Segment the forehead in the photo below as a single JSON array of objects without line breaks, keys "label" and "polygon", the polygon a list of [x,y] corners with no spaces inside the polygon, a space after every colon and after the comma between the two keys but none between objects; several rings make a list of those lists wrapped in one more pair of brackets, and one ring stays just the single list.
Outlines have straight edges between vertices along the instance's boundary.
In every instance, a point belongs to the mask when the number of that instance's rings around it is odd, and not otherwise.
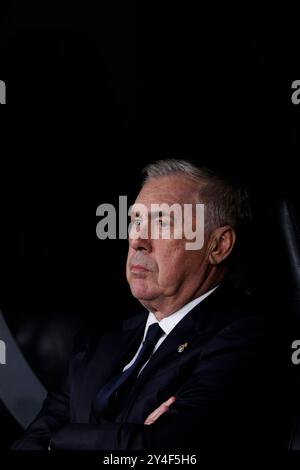
[{"label": "forehead", "polygon": [[139,203],[145,205],[165,203],[170,204],[176,203],[180,204],[193,203],[199,202],[199,190],[201,185],[189,178],[182,175],[173,175],[169,176],[164,176],[150,179],[145,183],[137,197],[135,203]]}]

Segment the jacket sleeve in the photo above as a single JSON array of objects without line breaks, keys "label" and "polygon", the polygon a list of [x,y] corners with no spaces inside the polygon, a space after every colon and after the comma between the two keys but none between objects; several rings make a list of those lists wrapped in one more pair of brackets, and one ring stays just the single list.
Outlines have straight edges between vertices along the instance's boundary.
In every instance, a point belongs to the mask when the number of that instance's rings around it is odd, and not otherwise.
[{"label": "jacket sleeve", "polygon": [[21,438],[15,442],[11,448],[13,450],[47,450],[50,442],[51,436],[53,433],[69,422],[69,381],[67,380],[61,388],[60,392],[54,393],[48,393],[41,410],[35,419],[30,425]]},{"label": "jacket sleeve", "polygon": [[62,385],[57,392],[49,392],[45,400],[39,413],[23,434],[22,437],[13,443],[10,450],[48,450],[52,435],[61,428],[67,425],[70,421],[70,389],[71,379],[77,356],[82,356],[88,347],[90,340],[90,335],[84,330],[75,335],[72,351],[71,358],[69,365],[68,375]]},{"label": "jacket sleeve", "polygon": [[134,450],[175,449],[220,447],[228,448],[234,442],[243,447],[248,440],[264,441],[269,429],[264,426],[270,424],[267,408],[269,402],[273,378],[270,357],[270,343],[266,338],[262,327],[244,319],[242,325],[238,323],[225,329],[209,343],[199,358],[192,372],[176,394],[176,402],[153,424],[149,426],[139,424],[106,422],[98,425],[76,424],[64,426],[53,435],[52,443],[54,449],[83,450]]}]

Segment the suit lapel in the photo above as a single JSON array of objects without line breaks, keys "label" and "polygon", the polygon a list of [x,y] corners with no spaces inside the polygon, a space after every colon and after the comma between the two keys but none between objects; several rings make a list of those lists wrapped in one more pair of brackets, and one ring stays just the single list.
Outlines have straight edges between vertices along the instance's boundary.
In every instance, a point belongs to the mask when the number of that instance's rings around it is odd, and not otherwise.
[{"label": "suit lapel", "polygon": [[74,381],[73,395],[76,405],[76,422],[87,422],[89,419],[91,405],[99,390],[110,378],[118,372],[127,359],[128,354],[136,344],[136,350],[142,338],[147,317],[147,313],[141,314],[131,318],[124,322],[123,330],[105,333],[99,342],[96,349],[92,354],[88,354],[81,360],[76,368],[76,377]]},{"label": "suit lapel", "polygon": [[219,328],[222,321],[222,315],[219,314],[226,297],[227,289],[227,285],[225,284],[220,286],[210,295],[192,309],[176,326],[170,333],[159,348],[153,355],[138,377],[132,390],[127,403],[128,405],[124,411],[122,417],[126,418],[132,403],[134,403],[140,385],[143,384],[156,373],[161,368],[166,364],[177,363],[179,367],[179,362],[182,356],[178,349],[184,345],[184,350],[191,348],[196,340],[198,345],[201,338],[210,337],[214,331]]},{"label": "suit lapel", "polygon": [[[121,366],[126,364],[133,357],[128,357],[128,353],[133,356],[133,346],[137,349],[142,338],[147,318],[149,312],[145,311],[140,314],[130,318],[124,322],[122,331],[106,333],[101,339],[95,351],[91,354],[87,353],[83,359],[78,359],[76,366],[75,377],[73,389],[73,394],[76,411],[76,422],[88,422],[92,402],[100,388],[115,374],[119,371]],[[226,315],[224,315],[224,307],[227,303],[226,299],[230,298],[232,291],[227,289],[227,283],[224,283],[186,315],[176,326],[153,355],[139,376],[130,396],[130,403],[132,403],[140,385],[144,382],[166,363],[171,363],[182,357],[178,350],[179,346],[188,343],[187,349],[193,346],[193,341],[206,336],[212,336],[213,332],[220,329],[226,321]]]},{"label": "suit lapel", "polygon": [[[141,373],[138,378],[137,383],[144,382],[156,372],[158,368],[162,367],[167,362],[171,362],[172,358],[175,360],[180,358],[181,354],[178,350],[181,346],[187,349],[195,336],[199,336],[199,325],[200,315],[204,313],[204,305],[201,313],[200,304],[197,306],[182,319],[170,333],[161,345],[153,355]],[[187,344],[187,346],[182,346]]]}]

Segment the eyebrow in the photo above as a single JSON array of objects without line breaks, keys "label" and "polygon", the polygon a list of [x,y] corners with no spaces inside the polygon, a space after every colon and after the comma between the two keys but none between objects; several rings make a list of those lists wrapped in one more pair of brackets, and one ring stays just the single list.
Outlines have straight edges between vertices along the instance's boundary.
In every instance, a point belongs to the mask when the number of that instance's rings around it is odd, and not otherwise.
[{"label": "eyebrow", "polygon": [[[148,214],[149,215],[152,217],[160,217],[169,216],[174,217],[174,213],[173,211],[167,212],[159,210],[160,211],[154,211]],[[136,217],[140,217],[141,215],[140,211],[136,211],[132,210],[131,212],[130,210],[130,214],[131,218],[132,216]]]},{"label": "eyebrow", "polygon": [[136,211],[131,209],[129,215],[131,217],[139,217],[141,215],[140,212],[141,211]]},{"label": "eyebrow", "polygon": [[158,217],[156,216],[160,217],[169,216],[169,215],[174,217],[174,213],[173,211],[167,212],[159,210],[160,211],[155,211],[151,212],[151,217]]}]

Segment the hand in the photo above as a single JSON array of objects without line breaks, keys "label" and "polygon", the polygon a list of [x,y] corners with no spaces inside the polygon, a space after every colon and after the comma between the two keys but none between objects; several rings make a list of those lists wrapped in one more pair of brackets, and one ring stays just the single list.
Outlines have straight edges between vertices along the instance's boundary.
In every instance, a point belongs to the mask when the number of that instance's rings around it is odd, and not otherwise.
[{"label": "hand", "polygon": [[145,421],[144,424],[147,425],[153,424],[157,419],[167,411],[168,411],[169,407],[176,401],[176,398],[173,396],[163,403],[148,416]]}]

